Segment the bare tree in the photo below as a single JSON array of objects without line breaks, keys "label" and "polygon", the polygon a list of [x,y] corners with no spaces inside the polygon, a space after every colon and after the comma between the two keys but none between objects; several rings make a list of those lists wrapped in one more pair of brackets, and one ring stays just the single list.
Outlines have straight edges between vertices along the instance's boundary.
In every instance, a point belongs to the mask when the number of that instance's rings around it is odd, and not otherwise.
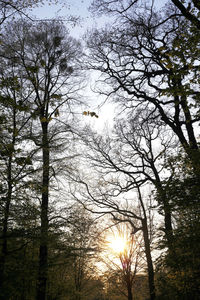
[{"label": "bare tree", "polygon": [[[148,112],[143,112],[139,110],[135,118],[128,121],[124,120],[118,121],[116,126],[117,138],[118,167],[122,170],[126,166],[127,173],[135,177],[137,182],[141,184],[148,183],[152,186],[152,189],[156,191],[157,197],[157,205],[160,211],[160,213],[164,215],[164,231],[169,248],[172,241],[173,232],[172,225],[172,215],[170,198],[167,196],[169,187],[174,177],[174,167],[169,158],[177,155],[178,147],[176,138],[171,135],[162,122],[158,120],[154,114],[149,116]],[[153,120],[157,119],[154,125]],[[167,173],[166,171],[167,166],[169,171]],[[134,187],[134,182],[132,184]]]},{"label": "bare tree", "polygon": [[[95,187],[96,195],[93,189],[92,191],[83,179],[73,177],[70,175],[72,180],[79,185],[79,191],[81,185],[85,187],[86,191],[81,193],[81,196],[76,194],[74,191],[72,192],[75,199],[83,204],[86,208],[94,213],[98,213],[103,215],[108,214],[112,215],[113,219],[119,222],[126,222],[131,224],[133,230],[132,235],[141,230],[143,235],[146,259],[147,263],[148,275],[149,288],[150,296],[151,300],[155,299],[155,293],[154,274],[152,258],[151,254],[150,239],[149,231],[148,226],[148,217],[146,211],[142,194],[139,185],[138,188],[138,198],[134,198],[133,201],[137,202],[138,199],[138,204],[140,207],[141,211],[138,215],[135,210],[127,207],[125,208],[121,205],[111,198],[110,194],[105,192],[100,191],[101,195],[102,196],[98,196],[97,187]],[[91,205],[95,206],[96,208],[91,209]],[[141,224],[138,226],[134,223]]]},{"label": "bare tree", "polygon": [[[111,14],[116,14],[120,13],[121,14],[127,12],[132,6],[137,7],[138,3],[140,4],[142,2],[139,0],[122,0],[124,1],[118,0],[111,1],[109,0],[94,0],[91,5],[90,9],[94,12],[100,14],[104,14],[104,13],[108,14],[113,13]],[[200,29],[200,21],[198,17],[198,13],[200,9],[199,1],[197,0],[188,1],[172,0],[171,1],[179,10],[184,17],[190,21],[193,25],[197,27],[197,29]],[[152,8],[155,7],[154,1],[151,2]]]},{"label": "bare tree", "polygon": [[[90,176],[83,176],[73,173],[67,175],[75,183],[79,185],[78,190],[72,188],[71,192],[76,200],[81,202],[88,209],[97,213],[104,214],[110,214],[115,220],[120,222],[125,221],[131,224],[133,232],[133,234],[141,230],[143,234],[144,244],[146,257],[148,268],[149,287],[150,291],[151,299],[155,299],[154,272],[151,254],[150,239],[147,210],[145,198],[141,187],[146,181],[135,176],[134,171],[128,170],[128,169],[132,168],[132,164],[126,163],[126,159],[122,158],[118,163],[118,157],[113,146],[108,138],[103,139],[102,137],[91,134],[87,130],[85,142],[89,147],[86,155],[89,160],[89,166],[93,171],[92,179]],[[90,206],[95,205],[95,210]],[[79,189],[81,185],[84,189]]]},{"label": "bare tree", "polygon": [[[122,222],[123,223],[115,223],[111,225],[112,227],[104,232],[105,236],[103,242],[102,248],[106,251],[102,253],[103,257],[103,261],[107,268],[109,276],[115,287],[115,292],[116,294],[120,292],[121,294],[126,296],[128,300],[132,300],[134,295],[138,293],[134,288],[134,283],[139,272],[144,272],[145,265],[144,262],[144,255],[142,237],[141,233],[133,235],[132,232],[132,228],[130,224]],[[115,238],[117,243],[122,243],[125,248],[121,248],[118,244],[119,249],[112,246],[112,241],[115,241]]]},{"label": "bare tree", "polygon": [[118,1],[108,1],[108,7],[118,15],[114,25],[100,31],[93,30],[87,40],[88,47],[91,53],[88,59],[88,67],[95,70],[99,71],[103,76],[99,82],[99,92],[108,96],[112,97],[131,114],[134,114],[135,108],[139,106],[144,110],[148,108],[155,111],[178,138],[182,146],[190,158],[197,173],[197,165],[199,161],[199,149],[195,127],[195,123],[198,124],[199,120],[199,116],[194,106],[199,104],[197,99],[199,96],[197,79],[199,70],[199,65],[197,62],[199,55],[199,50],[193,52],[193,49],[197,49],[199,44],[198,34],[193,40],[193,34],[187,30],[188,22],[172,5],[166,8],[166,13],[162,14],[156,11],[154,7],[146,5],[144,7],[137,2],[135,6],[133,1],[124,1],[127,9],[119,9]]},{"label": "bare tree", "polygon": [[[176,148],[178,144],[177,138],[170,134],[171,132],[166,130],[166,126],[162,121],[158,119],[156,114],[146,111],[137,110],[136,118],[128,119],[116,120],[115,130],[112,137],[99,135],[87,130],[84,131],[83,139],[88,149],[85,156],[89,163],[89,167],[96,175],[91,179],[86,177],[83,179],[74,177],[76,181],[84,185],[89,195],[89,203],[93,201],[100,213],[108,211],[117,220],[117,213],[127,219],[127,222],[131,222],[134,233],[142,229],[145,245],[146,255],[150,277],[148,285],[153,286],[152,263],[151,255],[149,230],[151,225],[148,221],[147,213],[148,209],[152,210],[152,205],[158,208],[161,214],[164,215],[164,231],[168,248],[173,250],[173,237],[172,218],[171,201],[168,195],[168,188],[173,179],[174,175],[173,164],[168,163],[168,157],[177,154]],[[156,191],[156,197],[151,204],[146,201],[144,192],[147,188],[151,191]],[[140,214],[134,211],[137,202],[140,209]],[[139,227],[134,224],[137,220],[141,223]],[[170,166],[170,171],[166,172],[166,165]],[[136,191],[138,196],[129,196]],[[87,206],[87,192],[84,196]],[[130,200],[123,201],[123,197]],[[150,289],[152,294],[153,288]],[[134,208],[130,208],[132,204]]]}]

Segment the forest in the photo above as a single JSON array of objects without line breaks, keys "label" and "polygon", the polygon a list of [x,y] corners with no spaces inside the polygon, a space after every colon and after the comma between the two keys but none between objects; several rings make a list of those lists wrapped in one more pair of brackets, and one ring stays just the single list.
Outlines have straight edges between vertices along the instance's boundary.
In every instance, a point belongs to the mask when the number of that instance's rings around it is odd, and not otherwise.
[{"label": "forest", "polygon": [[[154,0],[92,0],[89,9],[91,15],[107,20],[103,26],[89,28],[81,38],[75,38],[71,33],[70,21],[60,19],[36,20],[30,17],[29,10],[43,5],[43,0],[0,0],[0,300],[200,300],[200,80],[200,0],[166,0],[161,9],[157,7]],[[112,126],[102,124],[102,130],[95,124],[104,120],[98,109],[97,98],[101,100],[101,107],[112,107]],[[92,103],[87,100],[89,93],[93,99]],[[49,4],[60,2],[52,0]]]}]

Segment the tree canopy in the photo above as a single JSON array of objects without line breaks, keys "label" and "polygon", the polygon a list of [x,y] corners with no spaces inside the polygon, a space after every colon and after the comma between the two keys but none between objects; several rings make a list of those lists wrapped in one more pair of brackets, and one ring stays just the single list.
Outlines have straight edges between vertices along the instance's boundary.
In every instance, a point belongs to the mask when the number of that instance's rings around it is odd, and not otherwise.
[{"label": "tree canopy", "polygon": [[[0,1],[0,181],[0,300],[106,300],[161,299],[190,300],[199,298],[200,242],[199,208],[200,198],[200,151],[199,146],[200,98],[200,6],[198,0],[168,0],[159,11],[154,2],[139,0],[91,0],[90,11],[97,17],[107,17],[108,23],[88,30],[82,39],[75,39],[70,31],[60,19],[37,21],[31,19],[27,13],[29,9],[42,5],[42,1],[12,1]],[[101,106],[110,104],[115,110],[112,128],[98,129],[96,122],[101,122],[101,110],[97,107],[97,94],[102,100]],[[88,98],[93,98],[93,103],[89,103]],[[113,249],[107,245],[116,245]]]}]

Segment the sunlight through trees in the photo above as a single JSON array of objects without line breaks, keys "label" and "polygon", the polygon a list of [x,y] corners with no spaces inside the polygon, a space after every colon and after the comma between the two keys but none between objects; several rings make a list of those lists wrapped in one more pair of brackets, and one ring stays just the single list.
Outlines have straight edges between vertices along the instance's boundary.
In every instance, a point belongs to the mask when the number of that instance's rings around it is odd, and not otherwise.
[{"label": "sunlight through trees", "polygon": [[[200,144],[199,126],[200,121],[200,5],[198,0],[166,0],[162,8],[156,6],[156,1],[138,0],[101,0],[81,1],[82,6],[89,3],[88,14],[96,24],[86,30],[84,35],[78,39],[73,37],[73,26],[84,26],[82,16],[70,16],[45,19],[31,16],[30,11],[45,5],[70,5],[71,1],[10,0],[0,2],[0,300],[198,300],[200,292]],[[102,121],[108,117],[109,121],[106,126]]]}]

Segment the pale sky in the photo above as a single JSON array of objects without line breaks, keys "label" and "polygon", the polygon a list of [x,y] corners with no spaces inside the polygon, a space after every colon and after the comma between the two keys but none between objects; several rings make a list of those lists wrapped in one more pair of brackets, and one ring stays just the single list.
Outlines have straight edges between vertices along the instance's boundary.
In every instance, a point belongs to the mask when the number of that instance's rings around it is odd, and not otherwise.
[{"label": "pale sky", "polygon": [[[58,4],[49,4],[47,0],[45,0],[43,5],[39,5],[39,7],[32,10],[30,14],[38,19],[43,19],[60,18],[65,20],[69,15],[80,17],[80,25],[72,29],[71,34],[76,37],[80,37],[84,33],[87,28],[96,25],[100,26],[105,24],[106,17],[96,18],[92,17],[88,9],[92,1],[93,0],[58,0]],[[161,8],[167,0],[154,0],[155,4],[158,8]]]},{"label": "pale sky", "polygon": [[[31,11],[31,15],[35,16],[37,20],[38,19],[43,19],[60,18],[64,20],[71,15],[71,16],[80,17],[80,24],[75,27],[72,26],[71,31],[70,29],[70,34],[76,37],[80,37],[84,33],[87,28],[93,26],[97,21],[91,15],[91,14],[88,9],[92,1],[93,0],[59,0],[59,4],[55,4],[53,5],[48,4],[48,1],[44,1],[45,5],[40,5],[40,7],[36,8]],[[105,23],[105,18],[99,18],[98,21],[98,25]]]}]

